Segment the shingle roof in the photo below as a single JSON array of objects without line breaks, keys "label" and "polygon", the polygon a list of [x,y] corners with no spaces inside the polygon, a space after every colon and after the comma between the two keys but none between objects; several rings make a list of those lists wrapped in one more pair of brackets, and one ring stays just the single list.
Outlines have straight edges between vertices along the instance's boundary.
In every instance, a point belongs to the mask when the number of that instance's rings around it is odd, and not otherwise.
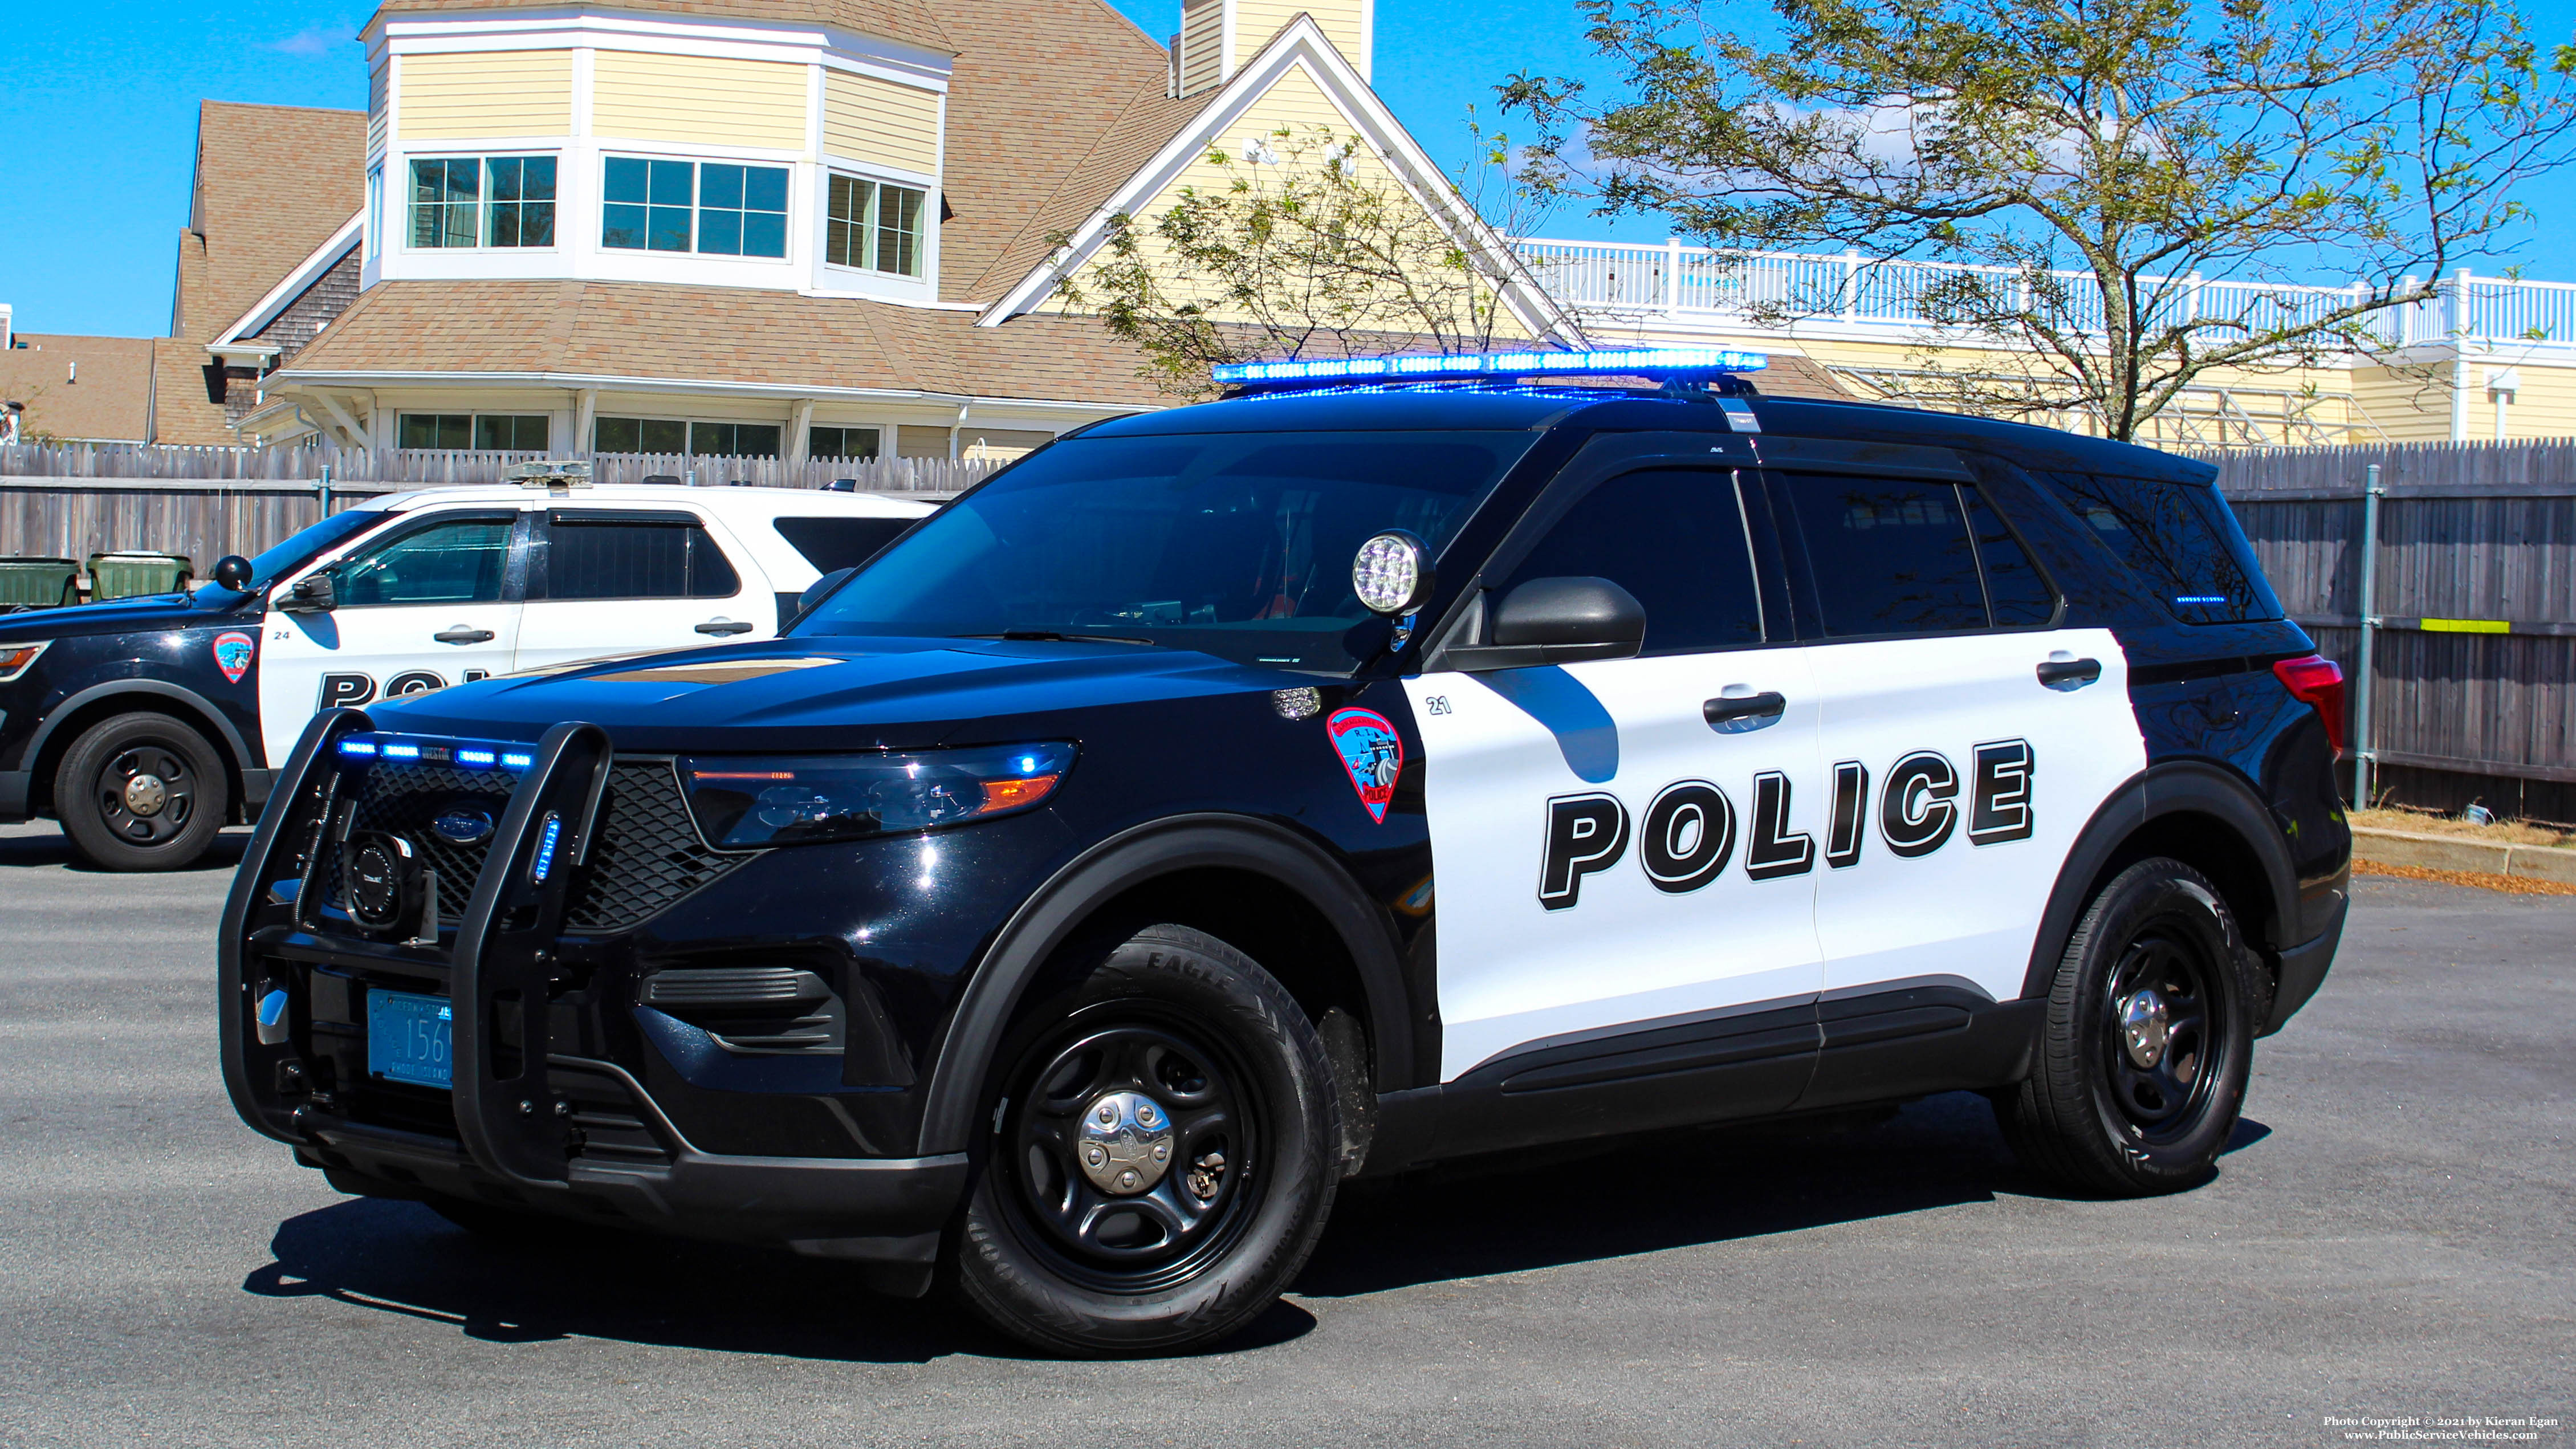
[{"label": "shingle roof", "polygon": [[204,101],[200,113],[190,229],[205,238],[202,263],[193,268],[183,259],[173,334],[192,341],[208,341],[247,310],[364,204],[366,119],[364,112]]},{"label": "shingle roof", "polygon": [[23,433],[69,439],[147,440],[150,415],[153,339],[18,333],[15,347],[0,352],[0,398],[24,403]]},{"label": "shingle roof", "polygon": [[153,442],[189,444],[235,443],[220,402],[210,398],[205,344],[236,320],[361,207],[364,196],[366,117],[364,112],[203,101],[200,108],[189,226],[179,232],[171,336],[151,348]]},{"label": "shingle roof", "polygon": [[502,280],[382,282],[370,289],[277,376],[285,384],[328,373],[496,373],[719,382],[783,388],[920,390],[962,395],[1158,406],[1169,402],[1138,374],[1142,354],[1109,336],[1096,319],[1033,314],[994,329],[976,328],[974,313],[756,290],[636,283]]},{"label": "shingle roof", "polygon": [[1099,0],[966,0],[942,7],[943,22],[959,43],[949,98],[944,190],[951,214],[940,227],[942,294],[948,300],[987,301],[997,297],[1046,254],[1045,234],[1085,217],[1206,105],[1209,94],[1177,101],[1166,97],[1168,54],[1161,46]]},{"label": "shingle roof", "polygon": [[[614,0],[608,8],[624,11],[824,25],[846,31],[890,38],[953,54],[958,49],[928,6],[915,0]],[[390,0],[380,8],[379,15],[525,7],[543,0]]]}]

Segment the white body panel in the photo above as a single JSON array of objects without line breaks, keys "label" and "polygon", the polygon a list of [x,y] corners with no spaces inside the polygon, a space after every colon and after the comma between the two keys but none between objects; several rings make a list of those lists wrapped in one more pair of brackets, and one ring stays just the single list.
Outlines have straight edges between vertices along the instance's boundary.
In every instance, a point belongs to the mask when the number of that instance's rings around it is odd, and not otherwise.
[{"label": "white body panel", "polygon": [[[1406,681],[1426,750],[1425,783],[1436,886],[1443,1081],[1515,1046],[1652,1019],[1816,992],[1822,981],[1810,875],[1747,879],[1756,774],[1781,770],[1794,780],[1791,829],[1815,829],[1805,784],[1816,776],[1815,709],[1802,650],[1742,650],[1470,675],[1445,672]],[[1734,838],[1726,865],[1696,890],[1660,889],[1641,866],[1641,832],[1659,792],[1688,779],[1714,784],[1734,806]],[[1618,859],[1579,878],[1571,902],[1541,900],[1551,801],[1605,793],[1624,807],[1632,837]],[[1745,734],[1719,735],[1702,718],[1702,704],[1732,685],[1782,693],[1790,703],[1779,722]],[[1615,745],[1583,728],[1582,695],[1607,714]],[[1603,747],[1615,752],[1615,772],[1603,777]],[[1525,694],[1526,709],[1500,691]]]},{"label": "white body panel", "polygon": [[[2124,655],[2108,630],[2056,630],[1806,647],[1820,709],[1821,795],[1831,789],[1834,764],[1857,759],[1870,771],[1856,861],[1818,864],[1816,913],[1827,990],[1933,975],[1965,977],[2000,1001],[2019,996],[2040,918],[2075,838],[2111,793],[2145,767],[2145,748],[2129,701]],[[1940,842],[1909,858],[1896,853],[1883,817],[1890,774],[1903,759],[1935,752],[1954,775],[1947,797],[1927,783],[1911,792],[1927,838],[1945,817],[1950,826]],[[1974,819],[1978,746],[1999,746],[1994,767],[2009,770],[2014,740],[2028,742],[2025,801],[2005,787],[1982,832]],[[2054,650],[2100,661],[2099,680],[2065,693],[2039,685],[2035,670]],[[2028,810],[2022,835],[2012,813]]]}]

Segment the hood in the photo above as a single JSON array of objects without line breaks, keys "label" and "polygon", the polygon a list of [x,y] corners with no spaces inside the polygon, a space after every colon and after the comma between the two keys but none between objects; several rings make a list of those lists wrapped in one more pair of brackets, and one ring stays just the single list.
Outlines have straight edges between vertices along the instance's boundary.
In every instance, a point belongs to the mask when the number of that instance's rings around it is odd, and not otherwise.
[{"label": "hood", "polygon": [[500,677],[369,707],[370,717],[385,731],[532,741],[559,721],[586,721],[604,726],[620,749],[638,751],[913,748],[988,741],[990,728],[1064,711],[1265,690],[1314,681],[1312,677],[1241,665],[1196,652],[1072,641],[804,637],[609,661],[546,675]]},{"label": "hood", "polygon": [[0,616],[0,639],[24,642],[60,638],[181,628],[224,621],[234,612],[227,608],[199,608],[188,593],[125,598],[103,603],[27,610]]}]

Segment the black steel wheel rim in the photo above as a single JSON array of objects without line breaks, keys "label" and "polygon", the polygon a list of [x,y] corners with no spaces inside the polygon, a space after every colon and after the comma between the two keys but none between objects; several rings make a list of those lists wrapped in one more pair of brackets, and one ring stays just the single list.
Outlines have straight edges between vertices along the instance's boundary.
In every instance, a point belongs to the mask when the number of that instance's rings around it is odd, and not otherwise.
[{"label": "black steel wheel rim", "polygon": [[[2217,960],[2189,921],[2167,918],[2149,921],[2132,936],[2108,975],[2100,1009],[2106,1085],[2113,1113],[2132,1139],[2155,1144],[2180,1139],[2196,1127],[2216,1088],[2228,1028]],[[2163,1044],[2149,1061],[2140,1061],[2131,1046],[2132,1003],[2147,992],[2161,1009]]]},{"label": "black steel wheel rim", "polygon": [[[1069,1282],[1110,1294],[1155,1292],[1186,1281],[1222,1256],[1241,1236],[1258,1207],[1264,1166],[1259,1093],[1238,1055],[1206,1031],[1178,1018],[1129,1008],[1113,1020],[1079,1021],[1042,1039],[1022,1056],[1005,1103],[994,1161],[1004,1216],[1020,1240]],[[1160,1177],[1142,1191],[1107,1191],[1082,1169],[1083,1119],[1125,1092],[1149,1098],[1167,1119],[1173,1152]]]},{"label": "black steel wheel rim", "polygon": [[164,743],[145,741],[131,744],[112,755],[101,768],[92,791],[105,827],[123,843],[149,848],[164,845],[184,832],[194,816],[199,780],[182,753]]}]

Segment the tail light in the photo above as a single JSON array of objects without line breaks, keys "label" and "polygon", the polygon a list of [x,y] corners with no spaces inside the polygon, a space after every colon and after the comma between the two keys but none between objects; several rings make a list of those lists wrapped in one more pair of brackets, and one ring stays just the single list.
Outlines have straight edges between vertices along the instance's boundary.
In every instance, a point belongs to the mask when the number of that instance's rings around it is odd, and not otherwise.
[{"label": "tail light", "polygon": [[2278,661],[2272,667],[2276,676],[2293,695],[2316,709],[2324,726],[2331,747],[2339,754],[2344,751],[2346,735],[2345,678],[2339,665],[2320,656],[2309,656]]}]

